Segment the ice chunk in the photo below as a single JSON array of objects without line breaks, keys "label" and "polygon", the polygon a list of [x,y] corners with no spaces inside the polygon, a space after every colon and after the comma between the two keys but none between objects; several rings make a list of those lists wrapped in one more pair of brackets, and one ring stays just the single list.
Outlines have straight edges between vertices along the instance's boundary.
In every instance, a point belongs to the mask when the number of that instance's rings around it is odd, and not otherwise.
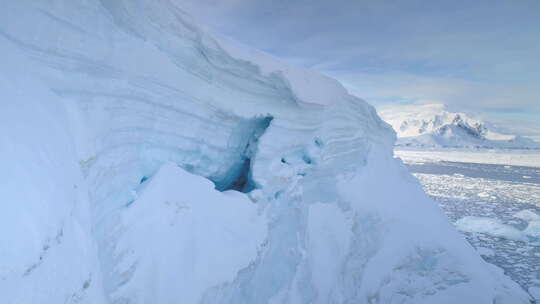
[{"label": "ice chunk", "polygon": [[532,221],[528,223],[528,225],[523,232],[528,236],[534,238],[539,238],[540,240],[540,221]]},{"label": "ice chunk", "polygon": [[521,241],[525,241],[527,240],[522,231],[514,227],[509,225],[503,224],[500,220],[492,218],[471,216],[467,216],[458,220],[456,223],[457,228],[461,230],[466,232],[477,233],[483,233],[498,237]]},{"label": "ice chunk", "polygon": [[523,210],[514,214],[514,218],[515,217],[527,222],[527,226],[524,230],[523,233],[529,237],[532,238],[537,239],[535,238],[540,238],[540,215],[531,210]]},{"label": "ice chunk", "polygon": [[114,270],[123,274],[125,281],[114,293],[114,299],[142,303],[172,303],[181,299],[183,303],[199,303],[204,291],[210,287],[232,280],[241,269],[248,266],[257,256],[257,252],[265,239],[267,222],[264,216],[258,214],[256,205],[249,200],[246,195],[239,193],[233,195],[217,191],[209,180],[189,173],[171,162],[163,165],[142,192],[137,200],[131,204],[121,219],[126,230],[119,240],[116,252],[124,261]]},{"label": "ice chunk", "polygon": [[478,196],[483,198],[490,197],[490,194],[486,192],[481,192],[477,194]]},{"label": "ice chunk", "polygon": [[536,221],[540,221],[540,215],[536,214],[534,211],[530,210],[523,210],[518,212],[513,215],[516,218],[518,218],[527,222]]}]

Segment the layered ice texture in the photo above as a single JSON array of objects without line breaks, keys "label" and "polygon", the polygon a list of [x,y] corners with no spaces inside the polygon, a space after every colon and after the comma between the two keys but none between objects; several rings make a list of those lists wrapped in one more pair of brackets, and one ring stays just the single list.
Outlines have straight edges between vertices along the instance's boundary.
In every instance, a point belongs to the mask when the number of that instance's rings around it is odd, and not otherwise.
[{"label": "layered ice texture", "polygon": [[311,72],[287,67],[270,57],[226,42],[218,43],[198,28],[183,11],[166,0],[68,1],[19,1],[5,1],[0,12],[0,88],[1,104],[0,153],[2,170],[0,228],[0,303],[10,303],[388,303],[528,303],[529,296],[493,266],[485,263],[455,230],[398,159],[393,158],[394,133],[365,102],[348,94],[338,82]]}]

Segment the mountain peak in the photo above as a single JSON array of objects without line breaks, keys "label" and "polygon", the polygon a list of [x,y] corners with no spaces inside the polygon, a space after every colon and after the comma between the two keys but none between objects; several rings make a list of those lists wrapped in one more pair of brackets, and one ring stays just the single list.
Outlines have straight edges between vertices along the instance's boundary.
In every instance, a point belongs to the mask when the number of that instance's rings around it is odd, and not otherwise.
[{"label": "mountain peak", "polygon": [[390,107],[383,110],[380,114],[396,131],[398,137],[397,146],[445,147],[505,148],[524,149],[539,148],[540,144],[526,138],[505,132],[494,131],[491,123],[476,118],[472,115],[460,112],[452,112],[446,104],[427,104],[423,105],[410,105]]}]

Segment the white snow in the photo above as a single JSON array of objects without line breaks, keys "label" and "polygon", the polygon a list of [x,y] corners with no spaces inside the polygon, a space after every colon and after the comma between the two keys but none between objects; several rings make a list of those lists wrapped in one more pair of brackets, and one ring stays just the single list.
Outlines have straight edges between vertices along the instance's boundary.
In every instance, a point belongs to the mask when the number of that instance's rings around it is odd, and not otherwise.
[{"label": "white snow", "polygon": [[300,103],[303,102],[325,105],[332,103],[336,99],[346,98],[348,94],[344,87],[337,81],[324,75],[307,70],[293,67],[282,62],[278,59],[270,55],[248,47],[226,37],[216,34],[215,38],[219,41],[221,47],[230,54],[237,58],[251,62],[256,64],[261,73],[268,75],[283,75]]},{"label": "white snow", "polygon": [[528,236],[532,238],[535,238],[540,239],[540,215],[536,214],[534,211],[528,210],[523,210],[514,214],[514,217],[518,218],[527,222],[527,226],[524,230],[523,233]]},{"label": "white snow", "polygon": [[449,111],[447,107],[443,104],[425,104],[421,105],[406,105],[392,106],[384,108],[380,111],[381,116],[395,129],[399,137],[414,137],[425,134],[431,133],[446,125],[451,125],[456,123],[456,117],[460,117],[459,121],[463,121],[466,125],[472,127],[479,126],[480,133],[484,134],[482,123],[469,117],[464,113],[456,113]]},{"label": "white snow", "polygon": [[[356,238],[353,245],[368,244],[367,248],[379,248],[374,251],[370,250],[349,261],[365,271],[366,279],[362,283],[359,293],[378,298],[381,303],[407,302],[409,298],[414,298],[413,303],[455,303],[456,298],[462,297],[471,303],[488,303],[493,299],[483,293],[476,293],[464,285],[474,286],[478,290],[485,290],[501,273],[495,268],[487,266],[471,246],[463,242],[462,236],[454,234],[448,221],[442,221],[432,214],[440,214],[439,207],[426,197],[419,188],[412,186],[418,184],[417,180],[408,175],[406,168],[395,165],[400,163],[390,158],[381,151],[370,155],[368,166],[357,175],[338,184],[338,190],[347,201],[357,210],[361,210]],[[498,301],[509,303],[522,300],[511,296],[500,295]],[[391,176],[384,174],[391,168],[399,173]],[[502,290],[513,289],[512,284],[503,283]],[[366,262],[362,263],[362,257],[371,256]]]},{"label": "white snow", "polygon": [[461,230],[466,232],[477,233],[483,233],[498,237],[506,238],[508,239],[520,241],[525,241],[527,240],[522,232],[516,228],[507,224],[503,224],[500,220],[486,217],[467,216],[458,220],[456,223],[457,228]]},{"label": "white snow", "polygon": [[384,120],[392,125],[398,136],[397,146],[429,148],[492,148],[531,149],[540,149],[540,143],[524,137],[510,134],[488,122],[473,118],[469,114],[450,111],[445,104],[415,104],[411,105],[402,105],[388,106],[379,111]]},{"label": "white snow", "polygon": [[540,287],[539,287],[533,286],[535,287],[530,287],[528,290],[531,295],[532,295],[534,299],[539,300],[540,300]]},{"label": "white snow", "polygon": [[523,210],[514,214],[514,217],[521,219],[528,222],[535,221],[540,221],[540,215],[536,214],[534,211],[530,210]]},{"label": "white snow", "polygon": [[0,213],[0,303],[36,303],[45,301],[51,303],[72,303],[80,298],[88,298],[97,303],[104,301],[95,243],[90,235],[91,226],[85,185],[77,163],[74,143],[67,128],[66,112],[59,100],[29,72],[33,64],[20,54],[18,50],[0,36],[0,65],[3,71],[0,75],[0,151],[1,161],[0,194],[2,209]]},{"label": "white snow", "polygon": [[532,238],[535,238],[540,239],[540,221],[536,220],[538,221],[532,221],[528,223],[528,225],[523,232],[528,236]]},{"label": "white snow", "polygon": [[264,216],[258,214],[256,205],[251,202],[245,194],[233,191],[219,192],[208,179],[188,173],[174,164],[167,163],[150,179],[138,195],[138,199],[133,202],[123,214],[122,219],[125,230],[117,245],[116,254],[124,260],[114,271],[127,274],[132,277],[115,292],[113,298],[135,303],[171,303],[178,301],[185,303],[199,303],[206,288],[232,281],[240,270],[246,267],[257,257],[257,253],[266,238],[267,222]]},{"label": "white snow", "polygon": [[3,173],[0,193],[5,207],[0,214],[0,303],[213,303],[456,303],[528,303],[529,296],[505,275],[486,264],[453,227],[392,152],[395,134],[369,104],[348,94],[336,81],[305,71],[285,67],[265,55],[229,45],[224,47],[193,24],[188,16],[167,0],[67,1],[46,2],[24,0],[6,2],[0,12],[1,88],[0,151]]},{"label": "white snow", "polygon": [[336,205],[317,203],[312,205],[309,210],[308,227],[308,260],[311,265],[320,265],[315,268],[312,274],[314,286],[319,293],[315,303],[328,303],[332,298],[331,292],[335,288],[340,277],[342,262],[347,259],[347,255],[352,235],[353,224],[352,219],[347,217]]},{"label": "white snow", "polygon": [[498,237],[520,241],[528,241],[527,237],[536,238],[540,238],[540,220],[533,220],[528,222],[527,226],[524,230],[520,230],[510,225],[504,224],[499,220],[497,219],[482,217],[467,216],[458,220],[455,225],[462,231],[476,233],[483,233]]}]

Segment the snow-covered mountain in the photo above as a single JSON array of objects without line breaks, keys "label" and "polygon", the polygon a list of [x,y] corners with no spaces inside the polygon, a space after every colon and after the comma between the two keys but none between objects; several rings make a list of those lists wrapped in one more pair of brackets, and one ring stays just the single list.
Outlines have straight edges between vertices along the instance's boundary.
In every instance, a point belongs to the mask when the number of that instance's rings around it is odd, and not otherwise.
[{"label": "snow-covered mountain", "polygon": [[540,143],[521,136],[512,135],[498,129],[488,122],[472,118],[468,114],[449,111],[444,104],[427,104],[425,105],[413,105],[388,107],[380,112],[382,118],[387,122],[392,125],[398,136],[397,146],[471,148],[500,148],[523,149],[540,149]]},{"label": "snow-covered mountain", "polygon": [[169,0],[67,0],[45,1],[4,1],[0,16],[0,156],[2,209],[0,213],[0,304],[55,303],[122,304],[215,303],[529,303],[529,296],[494,266],[486,263],[453,227],[399,160],[393,157],[394,133],[369,104],[348,94],[338,82],[314,73],[288,67],[261,53],[214,40],[196,26],[185,13]]}]

